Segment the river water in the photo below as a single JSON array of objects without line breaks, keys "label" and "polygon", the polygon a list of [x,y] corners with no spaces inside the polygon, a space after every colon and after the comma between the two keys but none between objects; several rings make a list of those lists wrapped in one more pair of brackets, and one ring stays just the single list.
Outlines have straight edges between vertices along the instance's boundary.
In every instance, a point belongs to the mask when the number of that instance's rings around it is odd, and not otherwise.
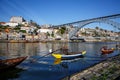
[{"label": "river water", "polygon": [[[108,48],[115,48],[117,43],[118,45],[120,42],[82,42],[73,42],[69,43],[65,42],[50,42],[48,43],[0,43],[0,57],[1,59],[12,58],[22,56],[28,56],[28,58],[23,62],[19,65],[18,64],[17,68],[22,70],[18,72],[16,72],[17,76],[13,76],[5,77],[7,76],[2,76],[2,80],[4,80],[4,78],[10,80],[60,80],[65,77],[81,71],[97,63],[101,62],[101,61],[113,56],[120,54],[120,50],[116,50],[111,54],[105,55],[101,55],[101,54],[100,50],[102,46],[108,46]],[[64,60],[59,63],[60,64],[55,64],[56,59],[50,55],[44,56],[45,55],[49,53],[49,49],[52,49],[52,51],[59,49],[63,47],[65,47],[64,46],[68,48],[70,52],[71,51],[76,52],[78,51],[79,52],[83,50],[86,50],[87,52],[84,58],[80,58],[72,60]]]}]

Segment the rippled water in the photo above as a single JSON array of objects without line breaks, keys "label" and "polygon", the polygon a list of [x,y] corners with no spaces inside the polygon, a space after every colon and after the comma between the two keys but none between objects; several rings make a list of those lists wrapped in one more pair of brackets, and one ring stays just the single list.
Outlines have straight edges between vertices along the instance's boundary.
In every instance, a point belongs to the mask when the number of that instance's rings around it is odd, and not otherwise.
[{"label": "rippled water", "polygon": [[[64,43],[57,42],[54,42],[50,43],[0,43],[0,58],[2,59],[7,58],[11,58],[21,56],[29,56],[24,62],[17,66],[17,68],[19,68],[23,70],[17,73],[18,76],[13,78],[9,77],[8,79],[13,80],[59,80],[67,76],[71,76],[70,75],[83,70],[84,69],[85,69],[108,58],[109,57],[116,56],[114,55],[120,54],[120,50],[115,50],[114,53],[107,55],[101,55],[100,48],[105,45],[109,47],[110,48],[114,47],[114,49],[117,43],[118,45],[118,42],[91,42],[77,43],[79,42],[73,43],[68,43],[62,42]],[[59,49],[64,46],[68,47],[69,51],[74,51],[72,52],[86,50],[87,52],[84,58],[80,58],[72,60],[64,60],[59,64],[54,64],[55,60],[55,58],[50,55],[43,57],[41,57],[49,53],[49,49],[52,49],[53,51]]]}]

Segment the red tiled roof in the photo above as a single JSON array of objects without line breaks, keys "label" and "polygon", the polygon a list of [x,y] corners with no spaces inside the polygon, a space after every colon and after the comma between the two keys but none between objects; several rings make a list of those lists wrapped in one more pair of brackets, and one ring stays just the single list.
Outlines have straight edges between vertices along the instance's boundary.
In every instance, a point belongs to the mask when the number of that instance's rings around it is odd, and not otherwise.
[{"label": "red tiled roof", "polygon": [[0,24],[5,24],[7,22],[0,22]]}]

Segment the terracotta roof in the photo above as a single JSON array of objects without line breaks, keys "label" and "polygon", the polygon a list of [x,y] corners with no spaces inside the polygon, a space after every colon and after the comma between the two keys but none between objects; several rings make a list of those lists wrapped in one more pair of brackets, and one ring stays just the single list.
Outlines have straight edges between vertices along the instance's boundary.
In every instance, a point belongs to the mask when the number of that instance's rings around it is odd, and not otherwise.
[{"label": "terracotta roof", "polygon": [[5,24],[7,22],[0,22],[0,24]]}]

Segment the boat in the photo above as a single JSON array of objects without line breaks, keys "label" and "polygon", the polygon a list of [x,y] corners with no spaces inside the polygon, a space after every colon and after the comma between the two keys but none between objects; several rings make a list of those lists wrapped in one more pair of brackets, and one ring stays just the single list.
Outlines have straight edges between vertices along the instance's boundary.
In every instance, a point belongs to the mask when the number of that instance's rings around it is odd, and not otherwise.
[{"label": "boat", "polygon": [[108,50],[107,46],[103,46],[101,49],[102,54],[109,54],[114,52],[114,48],[109,48]]},{"label": "boat", "polygon": [[66,60],[78,58],[83,58],[86,53],[86,51],[83,51],[78,54],[71,54],[66,55],[64,54],[54,53],[51,55],[57,59]]},{"label": "boat", "polygon": [[101,50],[102,54],[109,54],[114,52],[114,49],[110,48],[112,49]]},{"label": "boat", "polygon": [[19,57],[10,59],[0,60],[0,72],[2,70],[6,70],[10,68],[14,68],[15,67],[24,61],[27,57],[28,56],[24,57]]}]

